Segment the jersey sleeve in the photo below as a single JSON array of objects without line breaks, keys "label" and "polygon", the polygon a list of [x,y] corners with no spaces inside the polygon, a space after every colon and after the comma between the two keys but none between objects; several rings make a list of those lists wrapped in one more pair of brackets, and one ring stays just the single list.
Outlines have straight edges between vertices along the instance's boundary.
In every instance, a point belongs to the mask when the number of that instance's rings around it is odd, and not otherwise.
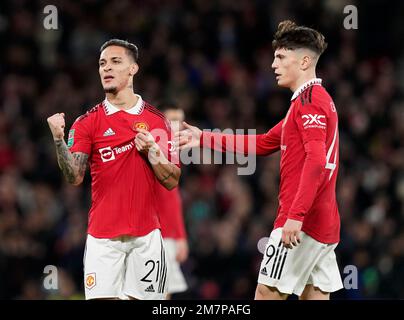
[{"label": "jersey sleeve", "polygon": [[327,125],[327,115],[324,108],[320,104],[316,103],[317,104],[306,104],[299,107],[295,119],[296,123],[302,139],[304,145],[307,141],[315,140],[326,141]]},{"label": "jersey sleeve", "polygon": [[288,218],[299,221],[303,221],[306,214],[312,206],[317,193],[317,191],[325,173],[326,156],[325,145],[324,141],[312,140],[304,144],[305,154],[305,158],[301,175],[299,181],[298,189],[288,213]]},{"label": "jersey sleeve", "polygon": [[307,104],[300,106],[296,114],[295,120],[303,143],[305,155],[302,171],[299,181],[298,189],[288,213],[288,218],[296,220],[303,221],[305,214],[309,211],[313,204],[319,186],[325,172],[326,156],[326,149],[327,115],[323,108],[318,104]]},{"label": "jersey sleeve", "polygon": [[271,154],[279,150],[280,149],[283,120],[276,125],[272,128],[266,133],[262,135],[258,135],[257,138],[257,142],[256,147],[257,155],[263,155],[263,156]]},{"label": "jersey sleeve", "polygon": [[272,154],[280,149],[281,133],[283,120],[276,125],[267,132],[268,133],[257,135],[242,135],[224,134],[215,132],[203,131],[200,140],[200,146],[223,152],[232,152],[246,154],[255,154],[261,156]]},{"label": "jersey sleeve", "polygon": [[75,152],[81,152],[85,153],[89,155],[91,154],[91,149],[92,141],[90,131],[90,124],[87,116],[84,120],[80,116],[73,124],[68,134],[68,138],[67,145],[69,149],[72,153]]}]

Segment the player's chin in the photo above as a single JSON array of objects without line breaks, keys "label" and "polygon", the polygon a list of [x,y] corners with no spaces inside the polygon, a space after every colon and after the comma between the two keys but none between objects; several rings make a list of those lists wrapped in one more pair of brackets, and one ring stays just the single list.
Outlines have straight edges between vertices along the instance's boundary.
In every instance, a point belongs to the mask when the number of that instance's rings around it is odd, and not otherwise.
[{"label": "player's chin", "polygon": [[279,87],[288,87],[288,83],[286,82],[282,79],[278,79],[277,83]]},{"label": "player's chin", "polygon": [[115,93],[117,92],[117,88],[116,86],[112,86],[108,85],[110,86],[105,85],[103,88],[105,93]]}]

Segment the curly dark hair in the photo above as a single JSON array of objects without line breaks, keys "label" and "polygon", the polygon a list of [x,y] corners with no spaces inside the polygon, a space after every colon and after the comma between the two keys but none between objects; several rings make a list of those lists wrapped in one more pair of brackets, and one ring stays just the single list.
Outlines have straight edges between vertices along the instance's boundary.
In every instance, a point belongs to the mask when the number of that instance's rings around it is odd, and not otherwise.
[{"label": "curly dark hair", "polygon": [[303,26],[299,26],[291,20],[286,20],[279,23],[278,28],[274,36],[274,40],[272,42],[272,46],[274,50],[281,48],[284,48],[292,50],[300,48],[305,48],[309,49],[313,51],[319,55],[321,55],[327,47],[327,42],[325,42],[325,37],[319,31]]}]

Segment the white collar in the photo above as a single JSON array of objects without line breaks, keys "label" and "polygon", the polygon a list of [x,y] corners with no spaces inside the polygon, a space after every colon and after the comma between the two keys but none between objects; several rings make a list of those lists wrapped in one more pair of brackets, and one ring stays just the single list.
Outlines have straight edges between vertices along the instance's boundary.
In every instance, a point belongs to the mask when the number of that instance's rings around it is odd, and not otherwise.
[{"label": "white collar", "polygon": [[305,90],[309,87],[313,85],[321,85],[322,81],[322,79],[318,78],[314,78],[304,83],[295,91],[294,91],[293,95],[291,99],[291,101],[295,99]]},{"label": "white collar", "polygon": [[140,114],[142,112],[143,108],[143,101],[141,96],[137,94],[135,94],[138,98],[138,99],[135,105],[131,108],[126,110],[120,109],[116,107],[110,102],[109,102],[107,98],[105,98],[104,103],[105,108],[105,112],[107,115],[111,115],[119,111],[124,111],[131,114],[136,115]]}]

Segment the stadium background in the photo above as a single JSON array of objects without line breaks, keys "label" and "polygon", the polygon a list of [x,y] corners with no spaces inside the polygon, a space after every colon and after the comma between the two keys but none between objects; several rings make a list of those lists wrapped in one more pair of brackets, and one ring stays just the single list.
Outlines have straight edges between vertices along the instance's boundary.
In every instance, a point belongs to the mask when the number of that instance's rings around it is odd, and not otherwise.
[{"label": "stadium background", "polygon": [[[336,252],[342,272],[344,266],[353,265],[359,269],[359,290],[340,290],[334,297],[342,299],[373,298],[404,298],[404,144],[404,74],[403,27],[404,5],[403,1],[285,1],[178,0],[164,1],[52,1],[58,10],[58,30],[45,30],[43,25],[45,1],[0,1],[0,58],[0,299],[82,299],[82,261],[90,196],[88,174],[82,187],[76,188],[64,183],[58,167],[46,118],[56,112],[65,112],[68,128],[76,117],[103,99],[97,68],[99,46],[108,38],[117,37],[135,42],[140,48],[140,71],[135,80],[135,90],[151,103],[157,105],[163,101],[172,100],[185,110],[187,121],[203,128],[256,128],[259,134],[265,132],[282,118],[288,108],[291,91],[277,88],[271,68],[272,59],[271,40],[278,22],[288,18],[321,30],[330,44],[318,66],[318,74],[333,97],[339,113],[340,133],[340,168],[337,194],[342,221],[341,242]],[[213,165],[184,166],[181,186],[191,254],[183,268],[191,289],[176,297],[188,299],[252,299],[254,292],[261,255],[257,249],[257,240],[269,235],[276,212],[279,159],[277,155],[258,160],[256,173],[252,176],[237,176],[235,166]],[[45,265],[56,265],[59,271],[59,291],[46,291],[42,285]],[[359,15],[359,30],[345,30],[343,8],[346,4],[356,4]]]}]

